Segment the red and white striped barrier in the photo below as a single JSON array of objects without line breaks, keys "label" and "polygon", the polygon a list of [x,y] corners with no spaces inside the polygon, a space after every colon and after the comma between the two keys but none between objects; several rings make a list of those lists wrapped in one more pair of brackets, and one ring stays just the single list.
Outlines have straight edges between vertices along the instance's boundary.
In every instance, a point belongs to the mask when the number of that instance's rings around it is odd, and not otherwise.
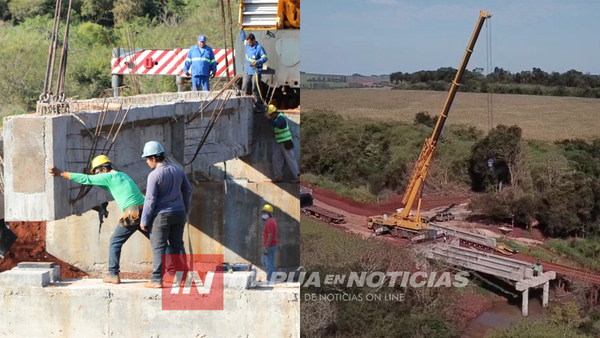
[{"label": "red and white striped barrier", "polygon": [[[133,53],[120,57],[113,57],[111,61],[111,74],[118,74],[125,75],[129,74],[152,75],[175,75],[184,76],[183,69],[189,49],[157,50],[149,50],[137,50]],[[230,77],[234,75],[233,67],[234,61],[234,54],[233,49],[213,49],[217,63],[217,71],[215,76],[220,77],[226,77],[225,69],[228,69]],[[228,64],[226,68],[226,63],[225,52],[227,52]]]}]

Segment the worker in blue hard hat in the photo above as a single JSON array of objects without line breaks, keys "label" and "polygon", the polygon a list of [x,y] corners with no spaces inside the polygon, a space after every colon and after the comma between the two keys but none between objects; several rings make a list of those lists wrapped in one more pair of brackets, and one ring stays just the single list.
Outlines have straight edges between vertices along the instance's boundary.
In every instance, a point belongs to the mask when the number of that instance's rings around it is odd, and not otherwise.
[{"label": "worker in blue hard hat", "polygon": [[210,91],[209,78],[215,76],[217,69],[217,64],[214,53],[211,47],[206,44],[206,35],[199,35],[197,39],[197,44],[190,47],[183,69],[184,73],[192,78],[192,90],[197,91],[201,90],[206,91]]},{"label": "worker in blue hard hat", "polygon": [[[110,239],[109,250],[109,267],[108,265],[109,275],[102,280],[106,283],[120,284],[120,258],[123,244],[137,231],[141,231],[140,224],[140,215],[144,202],[144,197],[134,181],[126,174],[116,170],[108,157],[102,154],[94,158],[91,162],[90,171],[92,175],[88,175],[80,173],[65,172],[56,167],[49,167],[49,173],[56,177],[62,177],[76,182],[81,184],[97,186],[110,192],[118,206],[122,210],[123,214],[119,221],[119,225],[115,230]],[[142,232],[148,239],[149,234]],[[171,250],[167,247],[167,254]],[[109,213],[104,210],[106,215]]]},{"label": "worker in blue hard hat", "polygon": [[150,282],[143,286],[150,288],[162,288],[162,257],[167,247],[167,240],[174,255],[185,255],[183,240],[183,233],[190,207],[191,201],[192,187],[183,169],[173,164],[166,162],[165,152],[161,144],[155,141],[145,143],[142,156],[152,170],[148,177],[145,199],[141,220],[141,230],[149,231],[151,246],[153,254],[153,270]]}]

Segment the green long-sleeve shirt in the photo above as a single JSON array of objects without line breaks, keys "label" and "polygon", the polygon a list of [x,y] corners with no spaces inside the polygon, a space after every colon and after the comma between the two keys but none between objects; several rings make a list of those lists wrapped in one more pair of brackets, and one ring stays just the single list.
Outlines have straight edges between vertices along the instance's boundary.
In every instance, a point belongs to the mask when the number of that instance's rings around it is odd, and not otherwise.
[{"label": "green long-sleeve shirt", "polygon": [[130,207],[144,204],[144,197],[135,183],[129,176],[124,173],[113,170],[111,172],[92,175],[88,175],[77,173],[70,173],[70,179],[81,184],[98,186],[103,189],[109,191],[122,211]]}]

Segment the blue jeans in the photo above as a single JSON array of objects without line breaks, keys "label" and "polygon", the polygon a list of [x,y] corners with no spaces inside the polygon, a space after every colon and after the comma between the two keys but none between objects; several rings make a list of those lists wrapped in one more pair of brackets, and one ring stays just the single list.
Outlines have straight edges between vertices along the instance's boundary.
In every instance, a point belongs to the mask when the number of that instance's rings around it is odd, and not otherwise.
[{"label": "blue jeans", "polygon": [[153,255],[153,271],[151,277],[152,282],[162,283],[162,256],[168,246],[167,241],[172,250],[172,254],[181,255],[185,255],[183,239],[183,234],[187,216],[185,211],[175,211],[156,215],[149,230],[150,234],[150,239]]},{"label": "blue jeans", "polygon": [[[140,231],[146,238],[150,238],[148,232],[142,231],[139,226],[123,227],[117,225],[116,229],[112,235],[110,240],[109,251],[109,273],[112,275],[116,275],[120,273],[120,262],[121,250],[123,245],[136,231]],[[167,246],[166,251],[167,254],[171,253],[171,248]]]},{"label": "blue jeans", "polygon": [[275,267],[275,253],[278,247],[277,244],[276,246],[270,247],[268,251],[268,255],[262,255],[262,263],[265,268],[266,266],[267,276],[267,281],[270,282],[271,278],[272,275],[276,268]]},{"label": "blue jeans", "polygon": [[203,91],[209,91],[209,77],[207,76],[196,76],[192,77],[192,90],[195,91],[199,91],[201,87]]}]

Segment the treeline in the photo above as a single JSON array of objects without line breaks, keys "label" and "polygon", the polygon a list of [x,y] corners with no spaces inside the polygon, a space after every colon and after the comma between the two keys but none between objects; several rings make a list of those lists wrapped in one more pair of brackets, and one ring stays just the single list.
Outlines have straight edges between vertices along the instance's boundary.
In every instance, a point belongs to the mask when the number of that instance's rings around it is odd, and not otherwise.
[{"label": "treeline", "polygon": [[[596,98],[600,98],[600,75],[594,75],[574,70],[570,70],[564,73],[554,72],[549,73],[535,67],[530,71],[512,72],[496,67],[492,73],[485,75],[483,68],[476,68],[471,71],[465,70],[459,91],[467,92],[540,95],[561,96],[570,96]],[[442,91],[447,91],[458,70],[447,66],[437,70],[421,71],[411,73],[395,72],[390,75],[390,81],[395,84],[395,89],[429,90]]]},{"label": "treeline", "polygon": [[[65,87],[67,98],[87,99],[111,94],[111,70],[110,63],[112,47],[162,49],[187,48],[196,43],[196,37],[200,34],[206,35],[210,46],[217,48],[224,48],[222,20],[219,0],[177,0],[173,1],[139,0],[73,0],[69,38],[69,51]],[[43,86],[52,29],[55,0],[0,0],[0,16],[4,22],[0,22],[0,36],[2,40],[0,51],[0,117],[34,110]],[[177,91],[175,76],[139,76],[141,94]],[[64,0],[56,63],[59,63],[68,1]],[[125,76],[125,85],[129,85],[123,95],[133,94],[132,78]],[[233,21],[237,22],[237,0],[231,0]]]},{"label": "treeline", "polygon": [[[600,140],[588,141],[573,139],[553,143],[522,139],[519,126],[497,126],[486,135],[473,127],[449,125],[438,144],[426,185],[426,191],[454,189],[460,187],[483,193],[471,202],[471,209],[493,220],[512,222],[525,227],[538,225],[544,233],[553,236],[585,236],[600,235]],[[416,116],[414,125],[366,120],[346,120],[330,111],[303,116],[301,166],[304,173],[356,188],[362,188],[377,196],[384,196],[390,192],[402,194],[415,161],[421,149],[424,138],[430,135],[433,118],[423,111]]]},{"label": "treeline", "polygon": [[[107,27],[119,26],[137,19],[149,23],[166,23],[183,19],[187,10],[193,10],[203,6],[217,7],[218,1],[209,2],[200,0],[191,1],[179,0],[161,1],[155,0],[72,0],[72,16],[77,20],[88,21]],[[56,4],[56,0],[0,0],[0,20],[18,23],[28,18],[54,14]],[[63,1],[63,11],[61,17],[65,20],[68,1]]]}]

